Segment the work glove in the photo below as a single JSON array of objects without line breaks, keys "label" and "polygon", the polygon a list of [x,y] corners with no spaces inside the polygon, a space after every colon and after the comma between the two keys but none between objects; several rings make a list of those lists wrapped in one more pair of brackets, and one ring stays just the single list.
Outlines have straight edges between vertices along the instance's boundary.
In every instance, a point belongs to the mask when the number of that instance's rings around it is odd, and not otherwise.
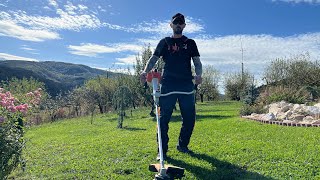
[{"label": "work glove", "polygon": [[146,79],[147,73],[146,72],[142,72],[140,75],[140,81],[143,85],[144,84],[146,83]]}]

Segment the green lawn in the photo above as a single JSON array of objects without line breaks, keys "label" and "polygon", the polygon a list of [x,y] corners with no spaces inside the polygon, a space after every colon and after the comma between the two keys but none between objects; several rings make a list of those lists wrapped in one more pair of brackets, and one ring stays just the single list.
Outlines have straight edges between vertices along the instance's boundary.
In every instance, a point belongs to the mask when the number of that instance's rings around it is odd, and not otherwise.
[{"label": "green lawn", "polygon": [[[169,163],[186,168],[185,179],[320,179],[320,128],[290,127],[275,125],[264,124],[239,118],[238,111],[241,103],[233,102],[197,103],[197,121],[191,141],[190,148],[196,153],[191,156],[177,152],[175,148],[181,124],[178,111],[174,113],[173,119],[170,123],[169,135],[170,139],[168,156],[170,157]],[[128,117],[124,122],[125,129],[117,129],[117,118],[114,114],[102,115],[97,115],[94,120],[94,124],[90,125],[90,118],[88,117],[60,121],[31,128],[26,132],[27,146],[25,152],[25,157],[27,164],[25,172],[18,170],[12,174],[12,178],[19,179],[132,179],[152,179],[155,174],[148,171],[148,165],[155,162],[157,152],[156,135],[156,122],[148,116],[149,109],[134,110],[132,117]]]}]

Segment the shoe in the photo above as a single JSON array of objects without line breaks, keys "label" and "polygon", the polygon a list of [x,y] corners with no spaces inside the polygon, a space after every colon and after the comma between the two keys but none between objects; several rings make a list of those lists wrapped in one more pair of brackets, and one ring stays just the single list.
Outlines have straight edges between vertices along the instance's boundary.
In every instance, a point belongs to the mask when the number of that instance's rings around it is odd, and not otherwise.
[{"label": "shoe", "polygon": [[188,154],[192,154],[193,152],[192,151],[187,148],[189,147],[182,147],[178,145],[177,148],[178,151],[184,153]]},{"label": "shoe", "polygon": [[[160,161],[160,155],[159,152],[156,158],[157,161]],[[166,160],[167,158],[167,156],[165,152],[163,155],[163,159]]]}]

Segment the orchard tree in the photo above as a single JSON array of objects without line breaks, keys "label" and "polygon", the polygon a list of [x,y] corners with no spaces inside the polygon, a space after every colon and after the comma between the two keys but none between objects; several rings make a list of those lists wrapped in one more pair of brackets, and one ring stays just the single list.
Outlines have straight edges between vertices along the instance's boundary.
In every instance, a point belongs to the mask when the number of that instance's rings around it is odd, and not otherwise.
[{"label": "orchard tree", "polygon": [[116,84],[115,79],[112,79],[98,76],[97,78],[87,81],[84,86],[85,86],[86,89],[89,89],[96,92],[97,93],[99,97],[96,100],[97,105],[101,114],[105,112],[107,107],[112,104],[112,98],[116,88]]},{"label": "orchard tree", "polygon": [[122,128],[123,124],[123,122],[125,114],[125,110],[127,110],[130,106],[132,102],[132,96],[131,92],[129,88],[125,86],[120,86],[116,91],[114,94],[113,99],[113,104],[115,109],[118,113],[119,116],[118,121],[118,128]]},{"label": "orchard tree", "polygon": [[246,72],[242,72],[244,73],[239,72],[227,75],[225,81],[225,94],[227,98],[231,100],[235,100],[240,101],[246,94],[248,87],[250,87],[253,83],[253,77],[248,71]]},{"label": "orchard tree", "polygon": [[206,65],[208,66],[204,66],[203,71],[202,80],[203,78],[202,84],[199,85],[197,92],[200,96],[200,99],[202,103],[206,95],[208,100],[218,98],[219,94],[218,88],[219,72],[211,65]]}]

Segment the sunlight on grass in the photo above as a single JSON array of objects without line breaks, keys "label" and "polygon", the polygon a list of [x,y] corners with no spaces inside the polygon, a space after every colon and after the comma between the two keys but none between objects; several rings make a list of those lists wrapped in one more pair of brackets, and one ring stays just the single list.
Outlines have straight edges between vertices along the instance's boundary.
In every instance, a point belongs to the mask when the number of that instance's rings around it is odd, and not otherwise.
[{"label": "sunlight on grass", "polygon": [[[173,115],[174,119],[170,124],[169,135],[170,139],[169,143],[168,162],[175,165],[186,168],[185,179],[313,179],[320,178],[320,128],[291,127],[263,124],[239,118],[238,111],[241,103],[235,102],[210,102],[210,103],[197,103],[197,120],[194,132],[191,140],[190,147],[195,153],[191,155],[182,154],[176,151],[175,147],[177,142],[181,124],[178,110]],[[60,121],[31,128],[26,132],[27,146],[25,152],[25,156],[27,163],[26,171],[17,170],[11,177],[17,179],[150,179],[154,178],[154,173],[148,171],[148,165],[155,162],[157,152],[156,135],[156,122],[148,116],[148,108],[133,110],[133,116],[128,116],[124,121],[124,129],[117,129],[117,119],[115,114],[95,115],[94,124],[90,125],[90,117]]]}]

